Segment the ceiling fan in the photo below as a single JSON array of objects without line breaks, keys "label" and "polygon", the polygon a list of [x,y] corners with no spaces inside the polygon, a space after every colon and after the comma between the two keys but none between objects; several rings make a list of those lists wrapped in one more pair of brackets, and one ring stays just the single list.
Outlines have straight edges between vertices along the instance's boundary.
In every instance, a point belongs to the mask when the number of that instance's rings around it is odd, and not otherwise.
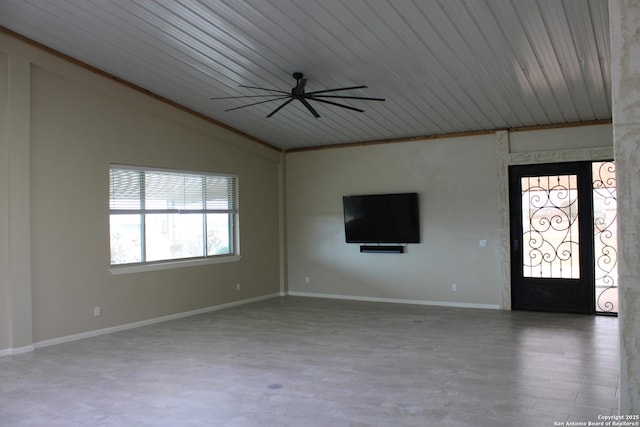
[{"label": "ceiling fan", "polygon": [[269,97],[273,98],[228,109],[224,111],[230,111],[265,103],[281,100],[286,100],[265,117],[270,118],[287,105],[295,100],[299,100],[316,119],[321,116],[312,106],[309,101],[314,101],[339,107],[359,112],[364,112],[364,110],[336,102],[326,99],[349,99],[373,101],[385,101],[384,98],[333,95],[327,93],[359,89],[368,88],[364,85],[321,90],[310,92],[305,92],[305,87],[307,80],[302,72],[295,72],[291,75],[296,81],[296,86],[292,88],[290,92],[282,90],[251,86],[240,85],[239,87],[266,91],[272,94],[222,97],[210,98],[214,100],[223,99],[250,98]]}]

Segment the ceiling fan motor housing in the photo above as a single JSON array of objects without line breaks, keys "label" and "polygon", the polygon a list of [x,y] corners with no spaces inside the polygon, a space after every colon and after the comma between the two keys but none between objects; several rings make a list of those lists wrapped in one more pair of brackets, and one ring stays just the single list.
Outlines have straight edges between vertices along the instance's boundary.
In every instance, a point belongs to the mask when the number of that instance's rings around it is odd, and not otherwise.
[{"label": "ceiling fan motor housing", "polygon": [[291,75],[296,79],[297,82],[296,86],[292,88],[291,92],[293,98],[300,99],[304,98],[305,92],[305,87],[307,80],[303,78],[303,73],[299,72],[295,72]]}]

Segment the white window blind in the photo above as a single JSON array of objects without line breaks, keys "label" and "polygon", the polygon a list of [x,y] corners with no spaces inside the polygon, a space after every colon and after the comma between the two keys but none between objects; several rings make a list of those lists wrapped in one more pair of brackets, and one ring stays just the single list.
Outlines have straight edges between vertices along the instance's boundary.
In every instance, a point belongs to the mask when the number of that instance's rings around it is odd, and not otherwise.
[{"label": "white window blind", "polygon": [[206,175],[186,173],[155,171],[117,167],[111,167],[110,172],[110,208],[112,213],[138,211],[172,212],[176,213],[187,211],[194,213],[198,212],[215,213],[236,213],[235,177],[222,175]]},{"label": "white window blind", "polygon": [[111,165],[110,170],[110,196],[111,265],[155,263],[170,260],[231,255],[237,254],[235,247],[238,211],[236,190],[237,178],[231,175],[208,174],[127,166]]}]

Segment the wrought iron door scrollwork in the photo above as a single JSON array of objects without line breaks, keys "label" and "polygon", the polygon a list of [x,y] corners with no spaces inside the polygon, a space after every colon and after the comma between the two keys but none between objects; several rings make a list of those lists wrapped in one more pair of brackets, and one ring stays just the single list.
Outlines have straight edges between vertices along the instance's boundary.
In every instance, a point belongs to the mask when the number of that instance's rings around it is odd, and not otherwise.
[{"label": "wrought iron door scrollwork", "polygon": [[578,221],[578,204],[576,180],[576,175],[559,175],[557,176],[548,176],[526,177],[522,178],[523,238],[524,245],[523,261],[524,277],[565,278],[579,278],[578,252],[579,244]]},{"label": "wrought iron door scrollwork", "polygon": [[617,285],[618,280],[617,273],[617,202],[615,168],[615,162],[598,162],[593,164],[593,189],[594,211],[594,231],[595,253],[596,311],[606,313],[617,313],[618,294]]}]

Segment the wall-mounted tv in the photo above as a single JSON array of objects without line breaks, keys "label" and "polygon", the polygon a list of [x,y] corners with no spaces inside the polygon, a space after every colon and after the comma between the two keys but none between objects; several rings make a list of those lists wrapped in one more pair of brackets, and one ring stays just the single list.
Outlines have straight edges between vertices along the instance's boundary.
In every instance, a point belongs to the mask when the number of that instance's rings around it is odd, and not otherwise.
[{"label": "wall-mounted tv", "polygon": [[345,234],[347,243],[420,243],[420,230],[418,193],[400,193],[394,194],[355,195],[343,196]]}]

